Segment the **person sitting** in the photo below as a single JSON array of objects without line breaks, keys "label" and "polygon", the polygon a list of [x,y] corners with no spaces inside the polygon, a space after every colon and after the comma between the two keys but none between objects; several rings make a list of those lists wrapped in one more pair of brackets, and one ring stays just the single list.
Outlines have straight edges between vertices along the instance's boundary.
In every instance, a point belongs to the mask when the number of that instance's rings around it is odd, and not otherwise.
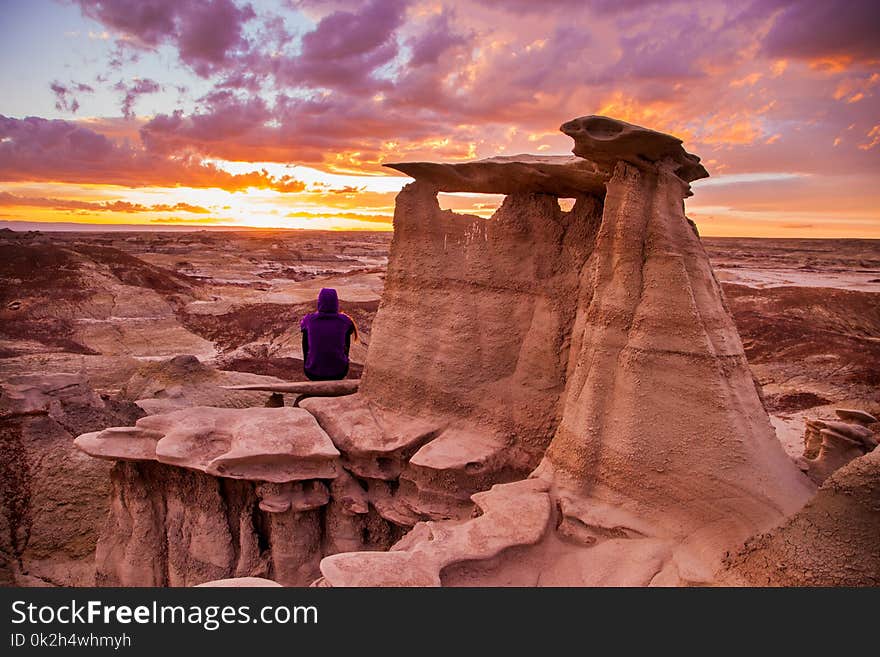
[{"label": "person sitting", "polygon": [[304,371],[307,378],[314,381],[323,380],[337,380],[345,378],[349,369],[349,354],[351,339],[358,340],[357,328],[351,317],[344,313],[339,312],[339,303],[336,290],[332,288],[321,288],[317,300],[317,311],[304,316],[300,323],[302,335],[302,344]]}]

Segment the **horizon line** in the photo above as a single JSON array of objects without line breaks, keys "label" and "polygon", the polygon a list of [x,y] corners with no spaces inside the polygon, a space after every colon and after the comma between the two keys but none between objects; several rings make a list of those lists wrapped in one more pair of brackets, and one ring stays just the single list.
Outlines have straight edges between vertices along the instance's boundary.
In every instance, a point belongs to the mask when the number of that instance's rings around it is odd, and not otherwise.
[{"label": "horizon line", "polygon": [[[200,224],[196,226],[180,224],[155,225],[141,224],[109,224],[78,222],[34,222],[0,219],[0,230],[15,233],[37,232],[42,233],[76,233],[80,232],[99,233],[147,232],[154,233],[168,232],[183,233],[206,232],[300,232],[353,233],[393,233],[394,229],[350,228],[316,228],[213,225]],[[796,240],[880,241],[877,237],[780,236],[724,235],[700,234],[700,238],[725,239]],[[27,228],[15,226],[26,224]]]}]

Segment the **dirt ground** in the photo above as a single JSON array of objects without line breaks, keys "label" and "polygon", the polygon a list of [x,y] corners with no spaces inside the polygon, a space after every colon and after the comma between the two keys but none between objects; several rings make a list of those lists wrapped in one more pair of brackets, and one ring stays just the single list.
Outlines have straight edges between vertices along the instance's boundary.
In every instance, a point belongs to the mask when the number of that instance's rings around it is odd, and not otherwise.
[{"label": "dirt ground", "polygon": [[[0,379],[19,373],[81,371],[93,374],[100,389],[119,390],[139,363],[189,353],[222,369],[263,374],[291,380],[302,380],[298,320],[312,309],[320,287],[337,287],[343,307],[358,325],[362,340],[352,346],[352,376],[359,376],[370,339],[370,327],[381,297],[391,234],[308,231],[73,233],[15,233],[4,229],[0,235]],[[844,404],[875,407],[880,401],[880,242],[869,240],[784,240],[706,237],[703,241],[722,285],[752,368],[778,429],[810,412]]]}]

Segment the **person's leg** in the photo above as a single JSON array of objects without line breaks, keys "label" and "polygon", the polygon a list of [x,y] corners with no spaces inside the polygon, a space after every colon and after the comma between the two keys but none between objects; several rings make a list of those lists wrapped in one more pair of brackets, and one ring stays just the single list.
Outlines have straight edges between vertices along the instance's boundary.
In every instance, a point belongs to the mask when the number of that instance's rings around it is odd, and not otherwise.
[{"label": "person's leg", "polygon": [[309,371],[304,368],[304,372],[307,378],[311,381],[325,381],[342,380],[347,376],[349,369],[347,365],[345,369],[340,375],[334,376],[319,376],[309,372]]}]

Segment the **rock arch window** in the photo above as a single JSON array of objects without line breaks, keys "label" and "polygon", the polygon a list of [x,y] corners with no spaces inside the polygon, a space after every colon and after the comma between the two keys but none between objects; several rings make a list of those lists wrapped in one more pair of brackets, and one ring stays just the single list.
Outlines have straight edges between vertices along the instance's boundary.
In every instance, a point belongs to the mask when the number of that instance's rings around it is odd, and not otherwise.
[{"label": "rock arch window", "polygon": [[575,204],[577,199],[573,197],[557,197],[557,202],[561,211],[566,212],[570,212],[573,208]]},{"label": "rock arch window", "polygon": [[466,214],[478,216],[489,219],[504,201],[505,195],[501,194],[458,192],[439,192],[438,197],[438,203],[441,210],[449,210],[459,214]]}]

